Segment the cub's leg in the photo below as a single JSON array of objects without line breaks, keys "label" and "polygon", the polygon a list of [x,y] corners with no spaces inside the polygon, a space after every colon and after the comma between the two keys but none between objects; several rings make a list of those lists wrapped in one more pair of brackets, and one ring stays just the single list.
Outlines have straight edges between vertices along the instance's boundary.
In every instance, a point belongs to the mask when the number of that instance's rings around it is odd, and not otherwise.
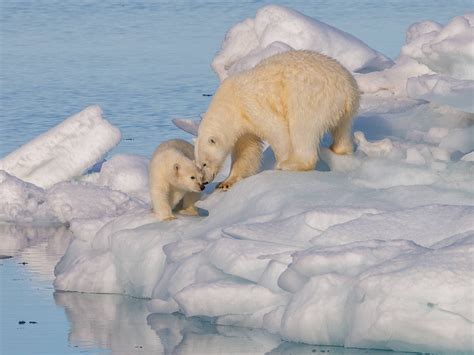
[{"label": "cub's leg", "polygon": [[192,192],[188,192],[184,194],[182,208],[179,212],[180,214],[192,216],[198,216],[198,211],[195,206],[194,204],[198,201],[200,197],[200,193]]},{"label": "cub's leg", "polygon": [[260,166],[262,151],[262,141],[256,135],[250,134],[245,134],[237,140],[232,153],[232,164],[229,176],[226,180],[218,184],[217,188],[221,190],[226,191],[236,183],[242,179],[256,173]]},{"label": "cub's leg", "polygon": [[167,191],[159,188],[160,187],[153,186],[151,189],[152,209],[156,216],[162,221],[164,221],[176,219],[172,212],[172,207],[169,200],[169,195]]}]

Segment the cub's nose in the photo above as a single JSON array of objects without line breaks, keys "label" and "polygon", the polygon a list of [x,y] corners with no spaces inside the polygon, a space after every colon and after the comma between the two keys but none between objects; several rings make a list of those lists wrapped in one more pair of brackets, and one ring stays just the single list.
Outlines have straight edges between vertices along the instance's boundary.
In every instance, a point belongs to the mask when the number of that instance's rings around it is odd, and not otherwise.
[{"label": "cub's nose", "polygon": [[202,183],[205,185],[210,184],[208,183],[210,182],[206,181]]},{"label": "cub's nose", "polygon": [[200,187],[200,188],[202,192],[205,188],[205,184],[201,184]]}]

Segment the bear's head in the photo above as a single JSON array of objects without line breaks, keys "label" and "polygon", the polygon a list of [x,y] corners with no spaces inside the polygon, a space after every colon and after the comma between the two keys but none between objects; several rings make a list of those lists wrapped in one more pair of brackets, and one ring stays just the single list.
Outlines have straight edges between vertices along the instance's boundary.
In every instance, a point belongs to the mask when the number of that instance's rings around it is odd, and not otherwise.
[{"label": "bear's head", "polygon": [[229,146],[229,142],[226,142],[224,136],[220,135],[210,135],[200,131],[195,146],[195,151],[196,165],[201,169],[204,179],[204,183],[208,183],[214,180],[214,179],[221,168],[225,160],[231,149]]},{"label": "bear's head", "polygon": [[173,167],[172,185],[182,190],[195,192],[199,192],[204,190],[205,186],[203,182],[203,176],[201,172],[191,160],[186,161],[176,162]]}]

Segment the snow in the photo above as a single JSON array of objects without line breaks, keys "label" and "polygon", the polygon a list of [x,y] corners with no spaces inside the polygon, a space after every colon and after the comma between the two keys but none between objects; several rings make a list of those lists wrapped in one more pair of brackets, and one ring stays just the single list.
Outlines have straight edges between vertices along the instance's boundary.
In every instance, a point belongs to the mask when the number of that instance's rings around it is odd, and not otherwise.
[{"label": "snow", "polygon": [[410,77],[407,82],[407,87],[406,87],[408,96],[418,99],[422,99],[428,101],[457,107],[461,110],[468,112],[474,112],[474,80],[461,80],[451,77],[443,75],[423,75],[416,77]]},{"label": "snow", "polygon": [[[471,180],[474,172],[474,116],[458,86],[469,87],[472,78],[464,76],[471,57],[464,40],[473,16],[469,14],[455,18],[445,26],[428,21],[409,27],[406,44],[392,69],[358,75],[359,84],[365,88],[360,112],[354,123],[355,153],[349,156],[334,155],[327,147],[330,141],[324,137],[317,169],[310,172],[273,171],[274,157],[268,148],[264,153],[261,173],[242,180],[226,192],[214,192],[215,183],[208,186],[199,204],[201,217],[179,216],[178,220],[159,223],[149,207],[147,157],[120,153],[103,162],[102,157],[120,135],[108,122],[100,131],[103,139],[85,144],[78,138],[76,126],[59,126],[27,144],[25,153],[8,156],[9,164],[37,174],[33,183],[18,172],[0,171],[0,223],[13,248],[28,244],[28,225],[59,226],[73,239],[55,269],[55,289],[63,291],[124,294],[148,299],[147,310],[139,309],[139,315],[147,314],[148,327],[167,340],[157,346],[170,350],[205,352],[207,343],[215,349],[242,351],[242,338],[248,351],[291,351],[291,346],[281,340],[323,345],[429,352],[473,351],[474,324],[474,188]],[[266,54],[299,43],[281,39],[309,41],[319,28],[327,31],[332,49],[343,47],[364,49],[359,40],[289,9],[273,5],[262,8],[254,19],[247,19],[229,31],[220,56],[229,60],[224,76],[253,65]],[[24,160],[36,151],[64,166],[66,173],[53,169],[43,176],[45,164]],[[199,120],[174,119],[176,125],[195,135]],[[94,119],[83,137],[92,137],[97,124],[104,123],[98,108],[93,108]],[[370,52],[358,69],[382,63],[376,52]],[[112,295],[107,295],[104,302],[110,306],[111,318],[121,317]],[[59,132],[70,141],[55,146],[45,144]],[[84,314],[104,304],[85,303]],[[431,79],[447,83],[449,92],[443,89]],[[67,146],[68,164],[64,163],[63,146]],[[219,177],[224,177],[230,167],[228,161]],[[306,35],[296,40],[295,29]],[[72,332],[79,340],[89,335]],[[68,293],[58,293],[58,299],[70,297]],[[351,55],[340,54],[350,62]],[[82,320],[82,314],[69,315]],[[185,316],[170,316],[177,312]]]},{"label": "snow", "polygon": [[[472,46],[472,38],[474,34],[474,13],[468,13],[463,16],[455,16],[445,27],[433,25],[432,21],[413,24],[407,31],[407,43],[401,50],[401,55],[405,55],[410,57],[425,65],[433,71],[437,73],[444,74],[459,79],[474,79],[474,74],[471,67],[474,63],[474,49]],[[432,27],[429,31],[426,27]]]},{"label": "snow", "polygon": [[12,175],[41,187],[49,187],[58,182],[65,181],[80,175],[104,157],[108,151],[118,144],[121,138],[120,131],[101,116],[103,111],[97,106],[91,106],[64,120],[57,126],[29,142],[0,160],[0,170],[4,170]]},{"label": "snow", "polygon": [[357,80],[362,91],[366,93],[375,93],[379,95],[407,96],[413,98],[455,107],[466,112],[474,112],[473,100],[474,94],[474,47],[471,42],[474,35],[474,12],[455,17],[445,26],[429,20],[414,24],[407,29],[406,44],[401,48],[400,55],[393,66],[380,72],[369,73],[365,75],[358,75]]},{"label": "snow", "polygon": [[275,54],[292,49],[300,50],[304,49],[316,51],[328,55],[337,59],[352,72],[365,72],[384,69],[392,66],[392,61],[387,57],[371,48],[354,36],[315,19],[309,17],[289,8],[278,5],[267,5],[257,11],[255,18],[248,18],[234,25],[227,33],[221,49],[212,62],[212,66],[221,81],[228,76],[251,68],[263,59]]},{"label": "snow", "polygon": [[127,154],[119,154],[114,156],[109,160],[103,163],[98,178],[99,185],[108,187],[111,189],[123,192],[142,201],[149,203],[150,199],[148,188],[148,169],[149,159],[143,156]]},{"label": "snow", "polygon": [[7,222],[42,224],[49,223],[53,224],[60,223],[68,224],[75,219],[91,219],[99,216],[103,218],[118,216],[130,210],[144,205],[144,203],[122,192],[86,182],[74,181],[57,183],[47,190],[21,180],[0,170],[0,192],[2,199],[0,206],[0,221]]}]

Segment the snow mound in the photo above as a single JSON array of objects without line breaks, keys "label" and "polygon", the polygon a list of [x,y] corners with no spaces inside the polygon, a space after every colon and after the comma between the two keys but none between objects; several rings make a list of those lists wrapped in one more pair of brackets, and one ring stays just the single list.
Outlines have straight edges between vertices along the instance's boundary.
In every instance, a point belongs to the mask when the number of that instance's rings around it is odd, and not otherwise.
[{"label": "snow mound", "polygon": [[444,105],[449,105],[467,112],[474,112],[473,100],[474,94],[474,47],[471,42],[474,35],[474,13],[468,13],[462,16],[455,16],[445,27],[432,21],[417,22],[408,28],[406,36],[406,44],[401,48],[400,55],[393,66],[381,72],[376,72],[356,76],[360,89],[365,93],[372,93],[383,95],[407,96],[416,99],[420,99]]},{"label": "snow mound", "polygon": [[322,22],[304,15],[296,11],[280,5],[267,5],[257,11],[255,18],[249,18],[237,24],[228,31],[220,51],[213,60],[212,66],[221,81],[230,75],[252,68],[263,59],[278,53],[292,49],[299,50],[311,50],[325,54],[336,59],[353,72],[365,72],[384,69],[391,66],[392,62],[389,58],[367,46],[364,42],[349,34]]},{"label": "snow mound", "polygon": [[[353,316],[357,318],[361,313],[378,311],[380,316],[376,319],[368,317],[360,319],[359,327],[354,327],[349,337],[349,342],[361,346],[374,343],[387,347],[395,347],[405,350],[409,348],[408,344],[416,341],[420,337],[430,337],[430,343],[425,347],[434,351],[454,349],[472,349],[473,311],[472,284],[473,277],[472,258],[474,235],[471,235],[446,247],[426,252],[419,255],[402,255],[379,268],[365,273],[355,293],[356,311]],[[397,315],[396,321],[399,325],[389,325],[385,322],[392,318],[387,314],[401,303],[403,307]],[[396,337],[389,340],[383,335],[389,332]],[[437,321],[441,315],[445,319],[442,325]],[[424,323],[421,327],[416,320],[422,318]],[[409,293],[405,292],[407,285],[411,285]],[[381,298],[381,293],[388,296]]]},{"label": "snow mound", "polygon": [[104,157],[107,152],[117,145],[121,138],[119,130],[102,117],[102,110],[97,106],[91,106],[66,119],[55,127],[29,142],[0,160],[0,170],[5,170],[10,174],[41,187],[49,187],[58,182],[65,181],[80,175]]},{"label": "snow mound", "polygon": [[0,211],[0,221],[14,221],[18,223],[32,221],[34,217],[39,220],[51,218],[41,205],[44,203],[46,196],[44,190],[32,184],[23,181],[5,172],[0,170],[0,194],[1,198]]},{"label": "snow mound", "polygon": [[102,186],[106,186],[114,190],[120,191],[149,204],[150,200],[148,185],[148,169],[149,159],[142,156],[127,154],[119,154],[114,156],[109,160],[103,163],[98,175],[98,184]]},{"label": "snow mound", "polygon": [[129,196],[121,192],[99,187],[91,184],[76,182],[63,182],[55,185],[47,191],[47,196],[45,200],[46,206],[50,208],[61,222],[66,223],[78,218],[83,219],[95,218],[96,216],[107,217],[117,216],[141,205]]},{"label": "snow mound", "polygon": [[430,21],[412,24],[407,31],[407,43],[401,50],[401,55],[406,55],[425,65],[434,72],[452,77],[458,79],[463,79],[474,80],[474,73],[472,70],[474,63],[474,49],[472,45],[472,39],[474,35],[474,12],[459,16],[454,17],[447,25],[443,27]]},{"label": "snow mound", "polygon": [[68,224],[74,219],[86,219],[100,217],[104,218],[115,217],[136,208],[143,208],[147,205],[122,192],[99,186],[90,183],[76,181],[59,183],[48,189],[43,189],[19,179],[0,170],[0,195],[2,199],[0,205],[0,222],[11,222],[23,224],[28,223],[37,225],[62,223]]}]

